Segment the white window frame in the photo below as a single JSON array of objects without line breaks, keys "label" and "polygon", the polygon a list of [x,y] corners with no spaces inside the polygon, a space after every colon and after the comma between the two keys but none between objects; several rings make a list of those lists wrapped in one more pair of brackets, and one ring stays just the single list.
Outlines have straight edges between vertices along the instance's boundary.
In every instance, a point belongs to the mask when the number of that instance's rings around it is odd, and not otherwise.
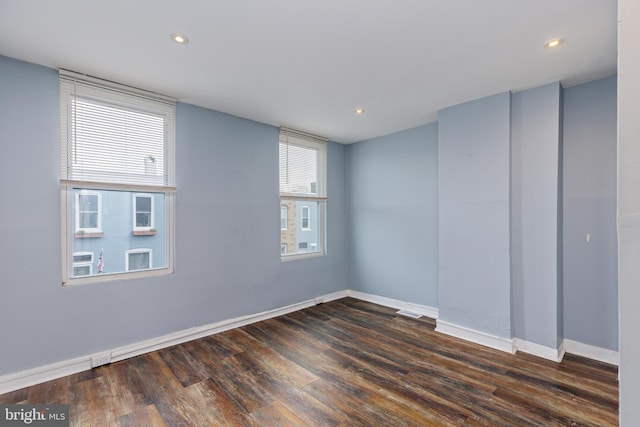
[{"label": "white window frame", "polygon": [[[310,231],[312,230],[311,225],[311,213],[310,215],[311,210],[310,206],[305,205],[301,207],[301,230],[304,231]],[[307,224],[305,228],[305,219]]]},{"label": "white window frame", "polygon": [[[133,204],[132,208],[133,212],[133,231],[149,231],[155,228],[155,219],[154,206],[154,195],[147,193],[133,193]],[[137,198],[150,198],[150,226],[137,226]]]},{"label": "white window frame", "polygon": [[[296,252],[281,255],[281,261],[289,261],[326,255],[326,215],[327,193],[326,189],[327,161],[327,149],[328,139],[283,127],[280,130],[280,136],[279,140],[280,144],[288,144],[311,149],[316,150],[317,154],[315,193],[300,193],[280,192],[280,197],[281,201],[287,200],[296,202],[303,201],[317,202],[317,218],[318,234],[317,251],[313,252],[305,252],[299,253],[296,246]],[[304,229],[303,231],[311,230],[311,217],[309,213],[309,228]]]},{"label": "white window frame", "polygon": [[288,207],[285,205],[281,205],[280,209],[281,223],[281,230],[287,230],[288,228]]},{"label": "white window frame", "polygon": [[[60,110],[61,172],[60,176],[61,200],[61,213],[62,285],[67,286],[165,275],[174,273],[174,252],[175,233],[174,229],[175,207],[175,120],[176,100],[162,95],[64,70],[60,70]],[[123,271],[78,277],[73,277],[73,255],[76,220],[73,214],[74,196],[78,189],[82,191],[127,191],[133,193],[143,193],[164,194],[164,226],[163,231],[165,261],[161,267],[156,267],[149,270]],[[131,182],[127,180],[99,181],[90,177],[85,179],[74,175],[73,152],[72,147],[75,142],[72,136],[73,117],[70,113],[74,96],[84,99],[94,100],[127,109],[146,112],[163,118],[164,132],[162,175],[153,175],[148,179],[148,174],[155,173],[156,168],[145,165],[144,174],[146,181]]]},{"label": "white window frame", "polygon": [[[77,252],[74,252],[72,256],[73,258],[73,277],[84,277],[87,275],[79,275],[79,276],[74,273],[76,268],[89,266],[89,275],[93,274],[94,253],[86,251],[81,251]],[[86,256],[88,255],[91,257],[89,261],[75,261],[75,257]]]},{"label": "white window frame", "polygon": [[[125,269],[127,272],[132,271],[148,271],[153,269],[153,253],[152,249],[148,248],[136,248],[134,249],[130,249],[125,251]],[[129,259],[130,255],[135,254],[139,254],[142,253],[149,253],[149,268],[145,269],[134,270],[130,270],[130,265]]]},{"label": "white window frame", "polygon": [[[77,192],[75,196],[75,233],[102,233],[102,196],[100,192],[87,190],[82,190]],[[81,216],[80,201],[80,196],[96,196],[97,200],[97,227],[93,228],[85,227],[80,227],[81,222],[80,221]]]}]

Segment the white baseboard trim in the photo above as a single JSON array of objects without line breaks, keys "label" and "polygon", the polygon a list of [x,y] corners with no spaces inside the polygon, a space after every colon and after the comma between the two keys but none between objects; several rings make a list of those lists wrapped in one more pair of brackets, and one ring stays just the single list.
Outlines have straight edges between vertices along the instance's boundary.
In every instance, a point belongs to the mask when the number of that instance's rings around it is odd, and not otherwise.
[{"label": "white baseboard trim", "polygon": [[490,334],[454,324],[438,319],[436,323],[436,331],[458,338],[495,349],[514,354],[515,352],[514,340],[496,336]]},{"label": "white baseboard trim", "polygon": [[566,352],[572,354],[603,362],[618,366],[619,366],[619,352],[590,345],[566,339],[564,341],[564,345]]},{"label": "white baseboard trim", "polygon": [[519,339],[508,339],[495,336],[440,320],[438,318],[439,313],[437,308],[407,302],[354,290],[342,290],[320,296],[313,299],[279,308],[187,329],[152,339],[117,348],[62,361],[18,372],[0,376],[0,394],[8,392],[92,369],[92,359],[107,356],[111,362],[115,362],[189,341],[272,318],[310,307],[314,305],[335,300],[349,296],[361,300],[396,309],[405,309],[437,320],[436,331],[495,349],[511,353],[519,350],[551,360],[561,361],[565,350],[569,353],[616,365],[620,364],[618,351],[604,349],[570,340],[564,340],[562,346],[557,350]]},{"label": "white baseboard trim", "polygon": [[518,338],[514,338],[514,346],[516,350],[556,362],[561,362],[565,353],[564,340],[560,345],[558,349],[545,346],[535,343]]},{"label": "white baseboard trim", "polygon": [[121,347],[54,363],[18,372],[0,376],[0,394],[8,392],[92,369],[92,357],[108,355],[112,363],[118,361],[196,339],[222,332],[279,316],[313,306],[319,303],[341,298],[347,296],[347,291],[339,291],[309,300],[279,308],[191,328]]},{"label": "white baseboard trim", "polygon": [[398,309],[405,309],[413,312],[418,313],[430,318],[437,319],[438,317],[438,309],[433,307],[412,303],[390,298],[353,290],[347,290],[347,296],[387,307]]}]

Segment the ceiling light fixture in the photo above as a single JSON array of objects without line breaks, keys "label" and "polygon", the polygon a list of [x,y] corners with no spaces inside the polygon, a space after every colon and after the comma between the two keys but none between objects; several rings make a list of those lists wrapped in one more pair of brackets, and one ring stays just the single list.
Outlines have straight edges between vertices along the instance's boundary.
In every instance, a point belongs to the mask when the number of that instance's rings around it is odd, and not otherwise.
[{"label": "ceiling light fixture", "polygon": [[547,42],[544,46],[546,48],[554,48],[558,46],[563,43],[564,40],[561,38],[556,38]]},{"label": "ceiling light fixture", "polygon": [[175,33],[171,35],[171,38],[175,43],[183,45],[188,44],[189,40],[186,36],[178,33]]},{"label": "ceiling light fixture", "polygon": [[362,108],[358,108],[354,110],[355,114],[360,115],[364,114],[365,110]]}]

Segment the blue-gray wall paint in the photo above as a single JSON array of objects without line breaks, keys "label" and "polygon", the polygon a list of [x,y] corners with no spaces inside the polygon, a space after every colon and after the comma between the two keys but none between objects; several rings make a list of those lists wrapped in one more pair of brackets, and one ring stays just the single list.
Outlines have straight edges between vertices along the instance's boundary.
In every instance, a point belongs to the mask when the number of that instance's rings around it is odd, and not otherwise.
[{"label": "blue-gray wall paint", "polygon": [[354,144],[348,146],[348,174],[350,257],[350,284],[353,289],[378,295],[433,307],[437,307],[437,123],[427,125]]},{"label": "blue-gray wall paint", "polygon": [[561,325],[558,310],[560,304],[561,284],[558,280],[558,241],[561,237],[558,227],[560,188],[560,168],[561,88],[559,82],[512,94],[511,161],[511,208],[512,306],[514,336],[546,347],[557,348]]},{"label": "blue-gray wall paint", "polygon": [[510,235],[510,93],[502,93],[449,108],[440,112],[438,125],[439,185],[439,314],[441,320],[504,338],[511,338]]},{"label": "blue-gray wall paint", "polygon": [[348,263],[346,219],[346,148],[330,142],[328,150],[327,256],[289,262],[280,262],[280,246],[278,172],[278,128],[184,104],[178,104],[176,142],[177,150],[176,240],[175,244],[176,270],[174,275],[72,287],[61,287],[61,257],[59,172],[58,73],[54,70],[0,56],[0,142],[4,153],[0,158],[0,335],[2,346],[0,354],[0,375],[19,371],[114,348],[200,325],[280,307],[334,291],[348,288]]},{"label": "blue-gray wall paint", "polygon": [[[617,171],[616,167],[617,146],[616,76],[569,88],[564,90],[564,338],[599,347],[614,350],[618,350],[618,294],[616,218],[616,187]],[[592,239],[586,243],[587,232]]]}]

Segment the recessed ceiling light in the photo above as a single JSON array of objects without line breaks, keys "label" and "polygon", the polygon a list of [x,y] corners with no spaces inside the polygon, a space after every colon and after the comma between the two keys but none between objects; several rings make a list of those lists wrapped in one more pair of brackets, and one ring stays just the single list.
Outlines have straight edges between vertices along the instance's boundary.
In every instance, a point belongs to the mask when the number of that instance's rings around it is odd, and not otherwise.
[{"label": "recessed ceiling light", "polygon": [[564,40],[561,38],[556,38],[547,42],[544,46],[546,48],[554,48],[558,46],[563,43]]},{"label": "recessed ceiling light", "polygon": [[364,114],[365,110],[362,108],[358,108],[354,110],[355,114],[360,115]]},{"label": "recessed ceiling light", "polygon": [[188,44],[189,40],[185,35],[177,33],[175,33],[171,35],[171,39],[175,42],[182,45],[187,44]]}]

